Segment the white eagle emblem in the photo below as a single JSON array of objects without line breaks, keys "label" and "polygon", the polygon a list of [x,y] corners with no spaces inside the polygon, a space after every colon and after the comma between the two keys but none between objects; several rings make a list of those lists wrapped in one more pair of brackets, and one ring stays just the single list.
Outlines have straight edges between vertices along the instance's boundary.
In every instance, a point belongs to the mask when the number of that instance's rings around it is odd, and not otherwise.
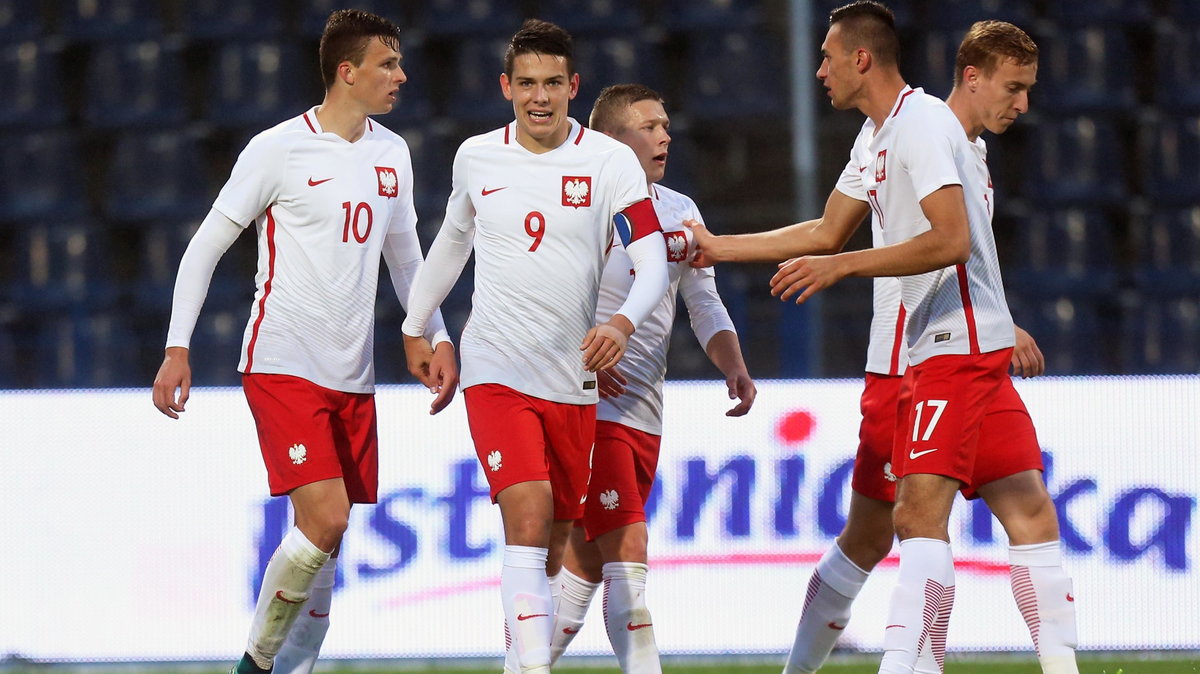
[{"label": "white eagle emblem", "polygon": [[668,262],[680,262],[685,259],[688,246],[686,235],[681,232],[664,232],[667,250],[667,258]]},{"label": "white eagle emblem", "polygon": [[569,206],[577,208],[586,206],[590,206],[590,198],[591,192],[590,188],[591,178],[584,176],[563,176],[563,185],[562,206]]},{"label": "white eagle emblem", "polygon": [[487,462],[492,472],[496,472],[501,468],[502,462],[502,457],[499,450],[492,450],[487,457]]},{"label": "white eagle emblem", "polygon": [[303,463],[307,460],[307,451],[305,445],[297,443],[289,448],[288,453],[290,458],[295,465],[299,465]]},{"label": "white eagle emblem", "polygon": [[883,468],[884,478],[890,482],[897,482],[897,477],[892,472],[892,465],[890,462],[886,462]]},{"label": "white eagle emblem", "polygon": [[392,197],[397,196],[398,178],[395,169],[388,167],[377,167],[375,169],[377,173],[379,192],[379,196]]},{"label": "white eagle emblem", "polygon": [[613,510],[617,508],[619,504],[619,493],[614,489],[610,489],[600,493],[599,498],[601,503],[606,510]]}]

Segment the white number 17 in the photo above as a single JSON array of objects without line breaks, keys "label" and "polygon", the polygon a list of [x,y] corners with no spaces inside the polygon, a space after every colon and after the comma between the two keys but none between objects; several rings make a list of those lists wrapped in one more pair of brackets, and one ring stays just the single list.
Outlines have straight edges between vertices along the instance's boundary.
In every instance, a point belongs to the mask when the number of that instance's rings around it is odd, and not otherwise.
[{"label": "white number 17", "polygon": [[915,409],[916,414],[914,419],[912,441],[917,442],[920,429],[923,409],[926,404],[935,409],[923,435],[920,437],[920,441],[928,441],[940,419],[948,402],[947,400],[937,400],[932,399],[918,402]]}]

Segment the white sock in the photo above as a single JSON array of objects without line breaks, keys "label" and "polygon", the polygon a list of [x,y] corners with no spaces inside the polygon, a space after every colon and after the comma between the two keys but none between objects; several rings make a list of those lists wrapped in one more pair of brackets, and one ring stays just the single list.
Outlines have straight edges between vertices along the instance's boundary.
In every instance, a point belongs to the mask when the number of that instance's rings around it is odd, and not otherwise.
[{"label": "white sock", "polygon": [[1078,674],[1075,656],[1077,643],[1073,585],[1063,566],[1060,541],[1009,547],[1010,571],[1013,595],[1029,629],[1044,674]]},{"label": "white sock", "polygon": [[561,591],[551,644],[551,665],[555,663],[569,645],[583,625],[585,616],[593,597],[600,585],[580,578],[564,567],[557,577]]},{"label": "white sock", "polygon": [[[506,625],[506,649],[504,665],[504,671],[509,674],[518,674],[521,670],[520,663],[512,644],[511,635],[507,633],[507,623]],[[552,606],[554,607],[554,615],[557,617],[561,591],[560,580],[560,573],[553,576],[548,576],[548,582],[550,589]],[[553,644],[553,639],[551,645],[551,664],[558,658],[554,653]]]},{"label": "white sock", "polygon": [[292,527],[284,538],[266,566],[246,651],[261,669],[270,669],[293,624],[307,600],[316,575],[330,558],[330,553],[324,552],[311,543],[298,528]]},{"label": "white sock", "polygon": [[329,615],[336,574],[337,557],[331,557],[316,575],[310,590],[310,596],[275,659],[272,674],[312,674],[322,644],[329,628]]},{"label": "white sock", "polygon": [[827,658],[850,618],[852,603],[864,584],[869,574],[851,561],[835,543],[820,559],[810,579],[794,642],[782,674],[809,674],[818,670]]},{"label": "white sock", "polygon": [[506,630],[509,641],[509,650],[513,651],[520,668],[515,672],[548,672],[550,662],[549,651],[553,621],[553,602],[546,572],[548,549],[537,547],[506,545],[501,578],[501,592],[506,621]]},{"label": "white sock", "polygon": [[939,672],[944,664],[945,640],[954,594],[954,576],[953,559],[948,543],[937,539],[911,538],[900,543],[900,562],[898,582],[892,596],[884,639],[884,656],[879,670],[880,674],[912,674],[922,648],[927,644],[934,656]]},{"label": "white sock", "polygon": [[603,564],[602,573],[604,588],[603,610],[609,638],[623,674],[661,674],[661,666],[653,632],[652,619],[645,603],[646,576],[648,568],[646,564],[627,562],[612,562]]}]

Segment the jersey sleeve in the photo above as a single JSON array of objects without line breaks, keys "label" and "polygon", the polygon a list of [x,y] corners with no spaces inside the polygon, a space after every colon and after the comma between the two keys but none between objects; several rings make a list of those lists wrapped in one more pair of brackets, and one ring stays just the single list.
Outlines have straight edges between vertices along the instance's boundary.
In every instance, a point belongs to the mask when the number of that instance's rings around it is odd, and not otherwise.
[{"label": "jersey sleeve", "polygon": [[862,179],[862,173],[855,159],[855,150],[858,144],[857,140],[851,151],[849,160],[840,175],[834,188],[852,198],[861,201],[868,201],[868,195]]},{"label": "jersey sleeve", "polygon": [[398,163],[398,176],[399,180],[398,191],[399,202],[393,210],[387,236],[402,236],[404,232],[415,231],[418,221],[413,198],[414,182],[411,157],[406,146],[401,145],[404,161]]},{"label": "jersey sleeve", "polygon": [[[679,283],[679,291],[687,308],[692,329],[702,348],[706,349],[711,338],[719,332],[727,330],[736,333],[732,320],[718,293],[715,280],[715,271],[713,267],[695,268],[688,266],[682,270]],[[689,217],[704,224],[702,216],[693,203]]]},{"label": "jersey sleeve", "polygon": [[243,230],[242,226],[226,217],[216,209],[212,209],[192,238],[181,259],[174,289],[166,344],[168,348],[178,346],[188,348],[217,263]]},{"label": "jersey sleeve", "polygon": [[894,146],[900,163],[909,172],[918,203],[936,190],[948,185],[961,185],[962,181],[958,171],[956,157],[965,148],[966,137],[962,127],[949,108],[933,108],[928,115],[915,116],[907,122],[907,128],[898,131]]},{"label": "jersey sleeve", "polygon": [[264,133],[254,137],[241,152],[230,175],[214,203],[213,208],[244,228],[252,222],[275,201],[279,193],[280,168],[286,160],[286,150],[278,135]]}]

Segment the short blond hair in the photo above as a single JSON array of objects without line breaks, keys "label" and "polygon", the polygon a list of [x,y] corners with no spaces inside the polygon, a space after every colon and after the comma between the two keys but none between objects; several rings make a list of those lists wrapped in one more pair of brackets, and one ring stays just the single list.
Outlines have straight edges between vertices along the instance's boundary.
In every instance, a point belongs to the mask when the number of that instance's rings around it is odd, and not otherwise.
[{"label": "short blond hair", "polygon": [[1037,62],[1039,52],[1036,43],[1022,30],[1011,23],[995,20],[987,20],[974,23],[967,32],[957,52],[955,67],[954,86],[961,85],[964,69],[968,66],[974,66],[986,76],[991,76],[1004,60],[1013,60],[1019,67]]}]

